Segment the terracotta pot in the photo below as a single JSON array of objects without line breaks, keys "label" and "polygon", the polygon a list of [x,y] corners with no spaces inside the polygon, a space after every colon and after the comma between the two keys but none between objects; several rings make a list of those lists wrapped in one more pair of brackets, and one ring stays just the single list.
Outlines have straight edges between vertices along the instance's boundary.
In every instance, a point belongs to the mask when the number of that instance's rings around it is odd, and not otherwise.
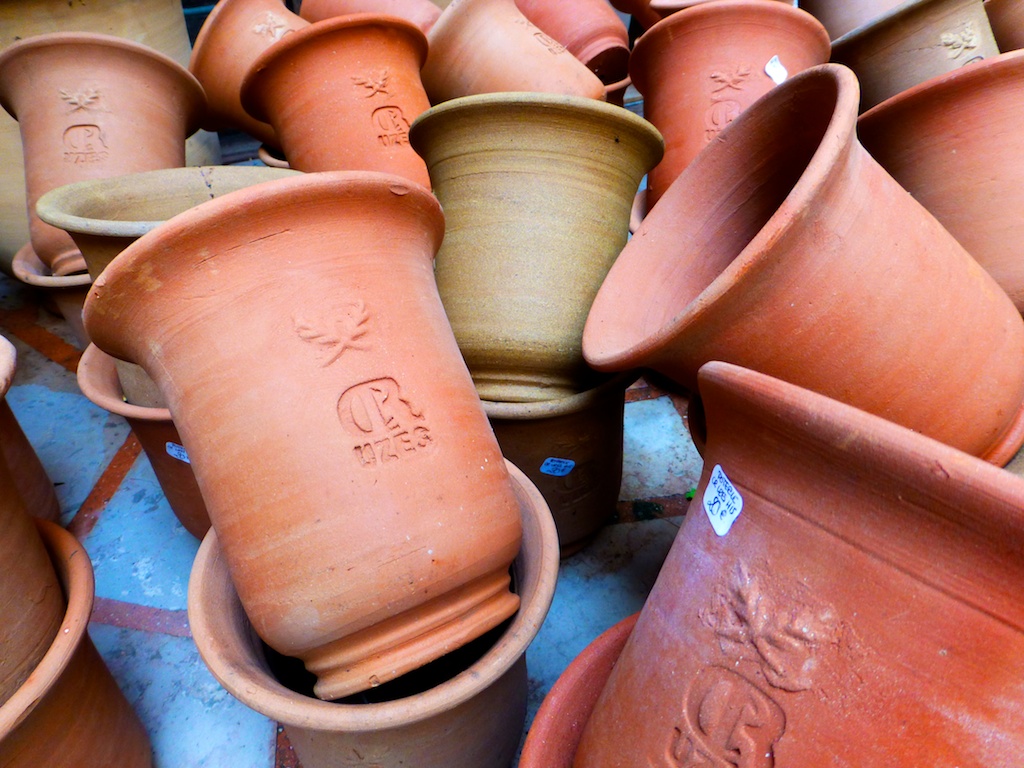
[{"label": "terracotta pot", "polygon": [[587,311],[607,271],[626,242],[630,207],[641,177],[662,155],[661,137],[650,124],[626,110],[589,99],[559,95],[503,93],[464,97],[432,108],[415,122],[410,135],[414,147],[426,159],[434,190],[446,214],[446,235],[437,259],[436,277],[446,311],[481,398],[499,402],[525,402],[563,398],[593,386],[596,378],[583,361],[580,340]]},{"label": "terracotta pot", "polygon": [[644,97],[644,115],[665,135],[665,157],[648,175],[648,206],[653,207],[683,169],[732,120],[785,77],[828,61],[830,48],[827,31],[810,14],[786,4],[764,0],[714,0],[677,12],[650,28],[636,42],[630,62],[630,75],[636,88]]},{"label": "terracotta pot", "polygon": [[1024,439],[1021,410],[1024,399],[1024,371],[1016,362],[1024,352],[1024,321],[1001,289],[932,216],[875,163],[856,139],[857,81],[850,69],[834,64],[809,69],[770,92],[738,118],[677,180],[646,218],[609,273],[592,306],[583,335],[584,356],[599,371],[650,367],[693,391],[697,369],[711,358],[736,363],[839,399],[998,464],[1007,462]]},{"label": "terracotta pot", "polygon": [[861,110],[865,111],[891,97],[931,78],[998,54],[998,49],[981,0],[908,0],[884,15],[834,41],[831,60],[847,65],[855,71],[861,84]]},{"label": "terracotta pot", "polygon": [[[93,0],[69,3],[65,0],[13,0],[0,3],[0,51],[20,40],[47,33],[71,31],[105,33],[132,40],[166,54],[183,66],[188,64],[191,47],[180,0],[134,0],[130,4],[117,0]],[[0,110],[0,267],[9,272],[13,256],[29,238],[23,155],[18,122]],[[200,130],[186,140],[186,161],[190,164],[215,164],[221,161],[219,142],[216,134]]]},{"label": "terracotta pot", "polygon": [[12,263],[12,270],[16,278],[22,282],[40,290],[55,306],[68,325],[79,347],[83,349],[90,343],[83,323],[82,314],[85,298],[92,283],[92,279],[87,273],[79,273],[63,276],[56,276],[43,264],[35,253],[30,242],[17,251]]},{"label": "terracotta pot", "polygon": [[852,31],[868,24],[903,4],[906,0],[800,0],[799,7],[816,17],[827,29],[833,41]]},{"label": "terracotta pot", "polygon": [[656,11],[650,7],[651,0],[614,0],[614,3],[610,1],[612,6],[621,12],[630,16],[641,26],[646,29],[652,26],[661,19],[661,15]]},{"label": "terracotta pot", "polygon": [[[700,387],[708,422],[705,469],[695,497],[702,502],[687,517],[583,733],[574,766],[735,764],[827,765],[856,745],[856,764],[865,768],[899,765],[1015,765],[1024,737],[1018,724],[1023,697],[1017,682],[1024,670],[1024,616],[1016,586],[1024,575],[1024,481],[1000,469],[877,417],[755,372],[722,363],[709,363],[700,373]],[[622,744],[634,745],[629,762],[622,761]]]},{"label": "terracotta pot", "polygon": [[583,392],[554,400],[528,403],[482,402],[505,458],[522,469],[544,496],[554,518],[563,558],[580,550],[615,514],[620,489],[623,463],[624,391],[637,378],[628,372]]},{"label": "terracotta pot", "polygon": [[82,393],[94,404],[125,419],[138,439],[149,460],[161,489],[177,519],[189,533],[201,540],[210,528],[209,515],[180,437],[168,409],[134,405],[125,401],[114,359],[100,350],[94,345],[90,345],[83,354],[77,370],[77,380]]},{"label": "terracotta pot", "polygon": [[86,324],[98,348],[144,366],[165,396],[248,614],[261,638],[281,653],[301,658],[318,678],[317,695],[335,699],[405,673],[482,634],[515,613],[519,599],[508,588],[508,567],[520,545],[517,507],[501,455],[449,327],[433,279],[433,257],[444,231],[440,205],[426,189],[393,175],[337,172],[302,174],[224,195],[179,215],[129,246],[97,279],[86,303]]},{"label": "terracotta pot", "polygon": [[1005,52],[1024,48],[1024,3],[1019,0],[984,0],[984,7],[994,36],[1000,51]]},{"label": "terracotta pot", "polygon": [[32,245],[39,258],[57,277],[83,270],[82,258],[67,234],[40,221],[34,212],[37,199],[48,190],[78,180],[107,177],[150,169],[185,165],[185,138],[196,130],[205,102],[201,86],[179,63],[144,46],[112,36],[81,33],[54,33],[20,41],[0,53],[0,103],[19,123],[24,153],[28,210]]},{"label": "terracotta pot", "polygon": [[604,100],[604,83],[560,43],[534,25],[518,8],[515,0],[454,0],[443,12],[430,31],[428,54],[422,70],[422,79],[431,103],[436,105],[458,97],[493,92],[546,92],[568,94],[600,100]]},{"label": "terracotta pot", "polygon": [[460,665],[452,664],[419,681],[429,687],[417,691],[408,677],[391,684],[409,683],[409,693],[396,699],[383,696],[385,686],[368,702],[323,703],[288,687],[276,678],[264,649],[253,634],[231,580],[216,534],[211,531],[199,548],[189,585],[189,619],[199,651],[212,673],[230,693],[250,707],[286,726],[297,757],[305,768],[322,768],[359,763],[388,768],[413,765],[417,768],[507,768],[519,744],[526,713],[527,679],[525,651],[539,630],[552,600],[558,566],[557,534],[541,495],[519,471],[508,465],[522,517],[523,545],[513,566],[522,608],[495,640]]},{"label": "terracotta pot", "polygon": [[265,143],[275,146],[279,144],[275,131],[267,122],[255,119],[243,108],[240,95],[242,83],[253,62],[267,49],[286,36],[309,25],[306,20],[288,10],[282,0],[219,0],[200,29],[190,58],[189,69],[204,86],[209,104],[204,127],[214,130],[237,128]]},{"label": "terracotta pot", "polygon": [[578,0],[554,3],[543,0],[515,0],[517,6],[526,18],[544,33],[563,45],[601,79],[604,84],[616,83],[627,77],[630,46],[627,29],[607,0]]},{"label": "terracotta pot", "polygon": [[411,22],[426,34],[440,15],[441,9],[429,0],[304,0],[300,8],[300,16],[310,22],[316,22],[340,16],[357,13],[372,13],[399,17]]},{"label": "terracotta pot", "polygon": [[[709,0],[649,0],[648,4],[650,9],[656,12],[663,18],[676,12],[682,10],[711,1]],[[781,0],[794,8],[797,5],[791,0]]]},{"label": "terracotta pot", "polygon": [[[37,211],[41,220],[68,233],[83,256],[90,275],[94,278],[127,246],[168,219],[206,201],[254,184],[293,175],[293,172],[247,166],[204,166],[198,167],[165,169],[102,179],[95,179],[59,187],[43,195],[37,203]],[[132,363],[116,361],[117,371],[127,402],[144,407],[166,407],[156,387],[145,371]]]},{"label": "terracotta pot", "polygon": [[7,768],[66,765],[78,768],[106,768],[113,765],[129,768],[151,768],[152,755],[147,734],[133,709],[122,693],[88,635],[87,629],[94,598],[94,579],[89,557],[73,535],[46,520],[37,522],[67,600],[62,626],[43,658],[23,685],[0,709],[0,766]]},{"label": "terracotta pot", "polygon": [[534,718],[524,744],[517,768],[571,768],[583,729],[618,658],[631,633],[639,614],[634,614],[605,631],[571,662],[548,693]]},{"label": "terracotta pot", "polygon": [[426,53],[426,37],[413,23],[398,18],[368,14],[354,14],[317,23],[292,35],[257,58],[242,85],[242,104],[253,115],[273,124],[290,167],[303,171],[364,170],[393,173],[430,187],[425,165],[409,145],[408,131],[410,122],[430,106],[419,76]]},{"label": "terracotta pot", "polygon": [[1024,239],[1024,102],[1024,51],[1000,55],[932,79],[888,99],[860,117],[857,131],[866,149],[892,176],[939,220],[1010,296],[1019,310],[1024,311],[1024,265],[1020,247]]}]

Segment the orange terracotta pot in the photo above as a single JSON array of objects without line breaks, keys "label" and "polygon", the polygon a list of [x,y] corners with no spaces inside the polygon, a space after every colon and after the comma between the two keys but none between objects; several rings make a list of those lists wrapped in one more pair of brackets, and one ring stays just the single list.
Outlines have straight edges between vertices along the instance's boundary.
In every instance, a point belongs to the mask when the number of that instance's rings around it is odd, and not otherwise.
[{"label": "orange terracotta pot", "polygon": [[1019,0],[984,0],[984,7],[1000,51],[1007,52],[1024,48],[1024,3]]},{"label": "orange terracotta pot", "polygon": [[932,78],[995,55],[999,52],[981,0],[908,0],[894,9],[834,41],[832,60],[847,65],[855,71],[861,84],[861,110],[865,111],[899,93]]},{"label": "orange terracotta pot", "polygon": [[[695,499],[635,626],[586,725],[573,765],[582,767],[717,764],[827,766],[856,745],[855,764],[867,768],[901,765],[1016,765],[1024,739],[1019,723],[1024,697],[1017,682],[1024,673],[1024,615],[1016,586],[1024,576],[1024,481],[1007,472],[877,417],[752,371],[717,362],[702,368],[699,385],[709,424],[705,468]],[[632,745],[624,760],[622,744]]]},{"label": "orange terracotta pot", "polygon": [[337,172],[302,174],[227,194],[175,217],[129,246],[97,279],[86,303],[86,324],[98,348],[143,366],[161,389],[180,434],[246,611],[260,636],[280,653],[301,658],[318,679],[317,695],[331,699],[374,686],[445,654],[496,626],[515,612],[519,601],[509,590],[508,568],[519,547],[519,515],[507,471],[444,314],[433,277],[433,257],[444,231],[440,205],[426,189],[394,175]]},{"label": "orange terracotta pot", "polygon": [[175,516],[185,529],[201,541],[210,528],[209,516],[188,457],[168,409],[135,405],[125,401],[114,359],[91,344],[83,354],[77,370],[77,380],[82,393],[94,404],[125,419],[138,439],[152,467],[158,482]]},{"label": "orange terracotta pot", "polygon": [[897,181],[925,206],[996,280],[1020,311],[1024,311],[1024,260],[1020,255],[1024,239],[1024,98],[1024,50],[1000,55],[932,79],[890,98],[860,117],[857,131],[866,149]]},{"label": "orange terracotta pot", "polygon": [[868,24],[903,4],[906,0],[800,0],[799,7],[814,15],[827,29],[832,40],[840,38],[850,32]]},{"label": "orange terracotta pot", "polygon": [[310,22],[316,22],[340,16],[358,13],[369,13],[393,16],[408,20],[427,33],[440,15],[441,9],[429,0],[304,0],[300,8],[300,16]]},{"label": "orange terracotta pot", "polygon": [[652,27],[636,41],[630,61],[630,75],[636,88],[644,97],[644,115],[664,134],[666,146],[664,159],[648,174],[648,208],[653,207],[683,169],[744,109],[786,77],[828,61],[830,48],[827,32],[812,16],[787,4],[765,0],[712,0],[677,12]]},{"label": "orange terracotta pot", "polygon": [[319,22],[295,33],[258,57],[242,85],[242,103],[251,114],[273,124],[290,167],[302,171],[363,170],[393,173],[429,187],[429,178],[423,162],[409,144],[408,131],[411,121],[430,106],[419,75],[426,53],[426,37],[413,23],[398,18],[368,14],[356,14]]},{"label": "orange terracotta pot", "polygon": [[84,327],[82,314],[85,298],[92,283],[92,279],[87,273],[78,273],[62,276],[53,275],[36,254],[29,242],[17,252],[12,262],[12,270],[16,278],[23,283],[39,290],[54,306],[67,323],[79,347],[83,350],[90,342]]},{"label": "orange terracotta pot", "polygon": [[43,263],[58,277],[85,269],[80,254],[67,234],[42,222],[35,214],[36,200],[48,190],[76,181],[185,164],[185,141],[197,128],[206,102],[201,86],[179,63],[145,46],[116,37],[83,33],[54,33],[23,40],[0,53],[0,103],[19,123],[24,153],[26,186],[32,246]]},{"label": "orange terracotta pot", "polygon": [[153,761],[148,737],[138,717],[121,691],[89,637],[87,629],[94,598],[94,579],[89,557],[73,535],[46,521],[39,521],[38,525],[61,586],[67,596],[67,607],[61,627],[39,664],[18,691],[0,707],[0,766],[11,768],[64,765],[79,768],[108,768],[113,765],[129,768],[151,768]]},{"label": "orange terracotta pot", "polygon": [[627,77],[630,45],[626,27],[607,0],[579,0],[553,3],[542,0],[515,0],[517,6],[527,19],[545,33],[563,45],[601,79],[604,84],[616,83]]},{"label": "orange terracotta pot", "polygon": [[710,359],[732,362],[823,393],[1001,465],[1011,458],[1024,439],[1022,431],[1024,321],[1004,292],[950,234],[864,151],[855,134],[859,93],[853,72],[835,64],[810,69],[773,90],[745,112],[677,179],[623,250],[595,298],[583,335],[583,355],[599,371],[651,367],[693,391],[697,369]]},{"label": "orange terracotta pot", "polygon": [[199,549],[189,583],[189,621],[201,656],[215,676],[230,693],[251,708],[286,726],[297,757],[305,768],[333,768],[340,765],[367,764],[382,768],[508,768],[519,745],[525,719],[528,682],[525,653],[545,618],[553,596],[558,568],[557,534],[541,495],[515,467],[508,465],[522,517],[523,545],[512,567],[522,608],[511,621],[463,652],[360,697],[338,702],[321,702],[308,695],[282,663],[271,665],[264,647],[253,634],[232,582],[216,534],[211,531]]},{"label": "orange terracotta pot", "polygon": [[455,0],[446,7],[428,35],[429,47],[421,78],[433,105],[459,97],[492,92],[545,92],[575,95],[600,100],[604,100],[604,83],[559,42],[533,24],[518,8],[515,0]]},{"label": "orange terracotta pot", "polygon": [[204,86],[209,104],[204,127],[214,130],[237,128],[272,146],[278,146],[279,142],[273,128],[265,121],[255,119],[243,108],[240,95],[243,80],[251,66],[261,53],[294,31],[307,27],[309,22],[288,10],[282,0],[219,0],[200,29],[190,58],[189,69]]}]

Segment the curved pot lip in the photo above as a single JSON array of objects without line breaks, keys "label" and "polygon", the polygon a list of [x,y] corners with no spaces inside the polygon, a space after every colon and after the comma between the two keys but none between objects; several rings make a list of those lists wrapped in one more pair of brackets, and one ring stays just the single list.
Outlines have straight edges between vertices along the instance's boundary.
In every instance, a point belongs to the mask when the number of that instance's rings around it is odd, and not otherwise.
[{"label": "curved pot lip", "polygon": [[904,0],[906,1],[875,17],[866,23],[842,35],[832,42],[833,51],[856,44],[891,25],[929,5],[950,1],[948,0]]},{"label": "curved pot lip", "polygon": [[45,289],[65,289],[86,288],[92,284],[92,277],[87,273],[74,274],[63,276],[53,275],[40,259],[32,247],[31,243],[27,243],[15,253],[12,263],[12,271],[17,278],[26,284]]},{"label": "curved pot lip", "polygon": [[77,370],[77,380],[80,390],[91,402],[107,411],[128,419],[152,422],[168,422],[172,421],[169,409],[143,406],[125,402],[118,378],[114,358],[102,351],[94,344],[90,343],[82,354]]},{"label": "curved pot lip", "polygon": [[[785,92],[810,80],[827,79],[835,84],[836,98],[828,124],[818,145],[800,176],[782,202],[761,228],[718,275],[694,298],[673,317],[652,333],[632,340],[625,348],[597,353],[587,342],[590,316],[584,330],[584,355],[588,363],[600,370],[614,370],[643,366],[649,357],[667,346],[686,327],[705,315],[728,293],[741,290],[746,281],[756,280],[756,265],[765,260],[771,244],[782,239],[792,230],[801,226],[800,212],[806,209],[821,190],[838,171],[838,159],[855,144],[860,91],[858,80],[853,71],[844,65],[827,63],[804,70],[762,96],[720,133],[718,141],[706,147],[673,183],[642,221],[634,237],[641,238],[647,228],[658,225],[659,209],[666,211],[663,202],[677,186],[684,190],[690,178],[719,153],[728,152],[731,137],[753,124],[750,119],[760,111],[770,113],[776,109],[775,102],[787,97]],[[644,258],[642,250],[630,252],[628,243],[604,281],[614,280],[618,268],[624,269],[628,259]],[[603,285],[594,302],[595,308],[604,290]]]},{"label": "curved pot lip", "polygon": [[15,374],[17,365],[17,351],[14,345],[5,337],[0,334],[0,399],[4,398],[9,390]]},{"label": "curved pot lip", "polygon": [[263,52],[253,61],[240,86],[240,98],[244,109],[255,119],[266,121],[268,117],[261,101],[265,89],[263,81],[266,73],[292,54],[296,47],[304,47],[312,41],[357,29],[377,26],[405,34],[416,48],[421,69],[427,57],[427,38],[421,29],[411,21],[394,15],[373,13],[353,13],[310,24],[285,36]]},{"label": "curved pot lip", "polygon": [[14,730],[29,716],[57,682],[85,637],[94,601],[94,577],[90,559],[82,546],[73,535],[52,522],[37,519],[36,523],[52,561],[67,601],[67,606],[61,626],[50,647],[23,685],[0,707],[0,740]]},{"label": "curved pot lip", "polygon": [[[241,612],[222,557],[214,528],[205,537],[195,558],[188,591],[188,613],[197,647],[212,674],[231,694],[255,710],[283,724],[309,729],[341,732],[380,731],[423,721],[464,703],[505,674],[521,658],[539,630],[552,601],[559,564],[558,534],[548,507],[538,489],[516,466],[505,461],[520,500],[524,521],[524,549],[528,530],[532,532],[535,551],[526,560],[527,575],[519,581],[536,583],[530,593],[521,595],[522,603],[511,624],[493,646],[472,666],[436,687],[413,696],[382,703],[344,704],[319,700],[293,692],[245,659],[229,658],[225,650],[234,644],[210,632],[216,618],[236,608]],[[228,586],[233,607],[218,598],[219,586]]]},{"label": "curved pot lip", "polygon": [[[186,136],[190,136],[198,130],[207,108],[207,101],[205,91],[197,78],[186,68],[170,57],[146,45],[124,38],[100,33],[67,31],[48,33],[27,38],[14,43],[0,53],[0,83],[4,81],[3,70],[23,54],[46,48],[62,48],[69,45],[88,46],[105,50],[116,50],[135,57],[143,57],[163,67],[179,80],[186,93],[188,103],[185,122]],[[10,114],[14,115],[7,103],[6,89],[0,87],[0,103]]]},{"label": "curved pot lip", "polygon": [[480,400],[489,419],[510,420],[533,420],[551,418],[576,413],[596,405],[616,392],[622,393],[639,378],[639,371],[629,371],[613,376],[595,387],[565,397],[548,400],[525,402],[505,402]]},{"label": "curved pot lip", "polygon": [[[214,172],[219,176],[238,177],[238,188],[299,173],[282,169],[253,166],[190,166],[155,170],[112,177],[84,180],[52,189],[39,198],[36,205],[38,217],[45,222],[68,232],[112,237],[137,238],[163,223],[167,219],[110,219],[97,216],[81,215],[88,207],[97,208],[105,202],[118,203],[118,210],[135,210],[138,205],[145,205],[150,192],[156,188],[164,198],[173,195],[189,196],[195,187],[190,182],[203,181]],[[180,213],[196,205],[191,200],[184,200]],[[210,200],[216,197],[211,189]],[[245,177],[255,177],[255,181]]]}]

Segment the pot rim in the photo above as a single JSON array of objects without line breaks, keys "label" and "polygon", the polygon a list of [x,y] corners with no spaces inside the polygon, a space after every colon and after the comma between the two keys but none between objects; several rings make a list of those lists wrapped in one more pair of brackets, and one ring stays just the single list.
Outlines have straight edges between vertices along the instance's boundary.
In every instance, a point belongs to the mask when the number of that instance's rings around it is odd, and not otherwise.
[{"label": "pot rim", "polygon": [[63,674],[86,634],[93,606],[95,585],[91,562],[84,548],[73,535],[54,523],[37,519],[36,523],[52,561],[67,602],[67,606],[61,626],[48,650],[25,682],[0,708],[0,740],[23,723],[44,699]]},{"label": "pot rim", "polygon": [[53,275],[39,258],[29,241],[17,251],[12,262],[12,271],[16,278],[29,285],[36,287],[55,290],[66,289],[76,289],[90,286],[93,282],[91,276],[87,273],[77,273],[63,276]]},{"label": "pot rim", "polygon": [[634,370],[612,376],[600,384],[587,390],[563,397],[548,400],[519,402],[508,402],[480,400],[489,419],[519,420],[533,420],[551,418],[576,413],[595,406],[603,399],[612,395],[618,390],[621,394],[639,378],[639,372]]},{"label": "pot rim", "polygon": [[[517,558],[525,572],[519,583],[535,583],[529,594],[523,594],[520,608],[503,634],[477,662],[445,682],[425,692],[383,703],[349,704],[323,701],[291,691],[246,655],[241,660],[234,655],[233,640],[247,645],[246,638],[220,639],[211,628],[226,612],[244,615],[224,565],[215,530],[211,528],[196,554],[188,590],[188,615],[196,645],[211,673],[228,692],[256,711],[283,724],[305,729],[341,732],[382,731],[423,721],[464,703],[505,674],[521,658],[539,630],[552,602],[559,564],[558,534],[548,507],[539,491],[519,469],[506,460],[508,471],[519,496],[524,520],[523,550]],[[534,551],[526,558],[527,530],[532,530]],[[239,633],[249,637],[247,620]],[[222,590],[210,585],[211,579],[221,582]]]},{"label": "pot rim", "polygon": [[242,106],[249,115],[261,121],[269,121],[261,98],[266,90],[263,81],[271,69],[284,63],[297,47],[304,47],[314,40],[341,34],[353,29],[376,27],[406,35],[416,49],[420,69],[425,64],[428,49],[427,38],[421,29],[411,21],[394,15],[374,13],[353,13],[310,24],[287,35],[265,50],[253,62],[240,85],[240,98]]},{"label": "pot rim", "polygon": [[906,1],[876,17],[864,24],[842,35],[832,42],[833,52],[838,48],[844,48],[868,38],[879,30],[897,22],[903,18],[912,15],[927,6],[944,2],[957,2],[964,6],[970,6],[976,0],[904,0]]},{"label": "pot rim", "polygon": [[113,357],[100,350],[95,344],[90,343],[82,354],[77,370],[77,382],[82,393],[94,404],[113,414],[129,419],[151,422],[171,422],[172,418],[169,409],[137,405],[122,400],[123,394],[118,378]]},{"label": "pot rim", "polygon": [[9,390],[14,378],[17,367],[17,350],[11,341],[4,336],[0,334],[0,401],[4,398]]}]

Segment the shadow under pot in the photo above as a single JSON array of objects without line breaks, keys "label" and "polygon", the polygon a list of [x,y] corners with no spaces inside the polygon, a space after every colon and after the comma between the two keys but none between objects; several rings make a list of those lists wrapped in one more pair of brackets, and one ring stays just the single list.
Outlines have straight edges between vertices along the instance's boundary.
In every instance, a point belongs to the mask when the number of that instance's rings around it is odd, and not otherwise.
[{"label": "shadow under pot", "polygon": [[312,697],[291,660],[270,653],[253,632],[236,592],[215,532],[210,532],[199,549],[189,582],[189,620],[201,656],[213,674],[230,693],[251,708],[284,725],[297,756],[305,768],[326,768],[367,762],[379,768],[508,768],[519,745],[525,719],[528,681],[525,652],[541,626],[553,597],[558,567],[558,536],[542,496],[512,464],[508,465],[521,515],[524,543],[511,568],[522,608],[510,621],[462,649],[423,668],[363,694],[336,702],[320,701]]}]

